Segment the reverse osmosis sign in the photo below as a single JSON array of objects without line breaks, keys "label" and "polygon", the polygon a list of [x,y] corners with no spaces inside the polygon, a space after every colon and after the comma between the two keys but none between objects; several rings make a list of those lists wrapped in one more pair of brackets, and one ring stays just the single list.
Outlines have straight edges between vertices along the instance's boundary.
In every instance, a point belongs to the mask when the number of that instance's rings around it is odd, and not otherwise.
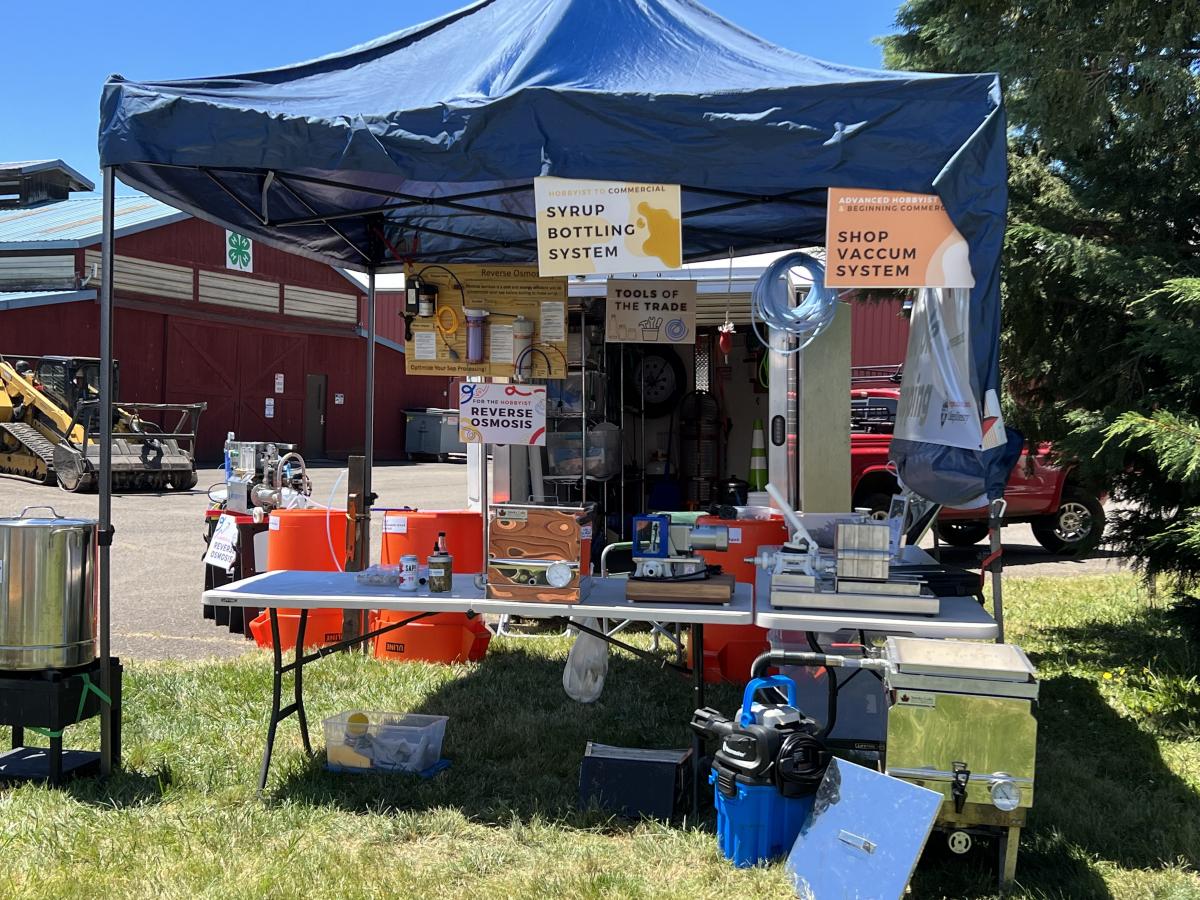
[{"label": "reverse osmosis sign", "polygon": [[676,185],[616,182],[539,177],[534,182],[540,276],[578,275],[596,273],[635,273],[679,268],[682,264],[680,187]]},{"label": "reverse osmosis sign", "polygon": [[459,394],[459,437],[464,443],[509,445],[513,444],[541,446],[545,444],[546,424],[546,386],[472,383],[460,383]]},{"label": "reverse osmosis sign", "polygon": [[849,288],[910,288],[933,287],[965,288],[974,287],[967,243],[949,218],[940,197],[934,195],[871,189],[829,188],[828,195],[825,284],[830,287]]},{"label": "reverse osmosis sign", "polygon": [[694,343],[695,338],[695,325],[697,284],[692,281],[624,279],[610,279],[607,286],[607,315],[606,342],[619,342],[678,344]]}]

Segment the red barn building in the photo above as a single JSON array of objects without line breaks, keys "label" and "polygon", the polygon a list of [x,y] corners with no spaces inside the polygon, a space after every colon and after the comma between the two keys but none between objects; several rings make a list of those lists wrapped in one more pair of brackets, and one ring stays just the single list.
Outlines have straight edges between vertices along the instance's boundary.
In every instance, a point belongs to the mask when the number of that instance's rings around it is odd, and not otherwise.
[{"label": "red barn building", "polygon": [[[145,196],[117,198],[115,219],[114,354],[120,365],[119,399],[147,402],[207,402],[196,449],[202,460],[219,460],[227,431],[246,439],[297,443],[309,458],[338,458],[363,451],[366,342],[364,287],[344,271],[238,237]],[[69,197],[72,192],[94,190],[93,185],[60,161],[0,164],[0,194],[16,201],[0,205],[0,354],[98,356],[98,305],[101,199]],[[375,453],[378,459],[399,459],[404,453],[404,409],[446,405],[446,379],[405,375],[402,347],[403,327],[391,302],[378,304]]]}]

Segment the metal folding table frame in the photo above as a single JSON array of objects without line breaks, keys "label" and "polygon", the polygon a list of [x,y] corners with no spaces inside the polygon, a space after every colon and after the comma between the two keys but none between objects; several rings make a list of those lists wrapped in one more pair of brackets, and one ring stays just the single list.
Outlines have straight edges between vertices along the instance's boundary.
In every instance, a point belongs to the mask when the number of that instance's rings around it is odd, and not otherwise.
[{"label": "metal folding table frame", "polygon": [[[271,713],[259,781],[259,792],[265,790],[278,724],[295,714],[306,753],[312,754],[303,694],[303,672],[307,664],[440,612],[526,616],[532,618],[604,618],[657,622],[672,621],[688,625],[691,631],[691,666],[683,667],[620,640],[613,635],[572,622],[573,627],[638,656],[691,675],[695,708],[705,707],[703,628],[706,623],[748,625],[754,621],[754,607],[750,585],[738,584],[729,604],[633,602],[626,599],[624,578],[595,578],[588,598],[580,604],[529,602],[486,598],[472,575],[454,575],[452,592],[432,595],[427,590],[404,595],[392,587],[361,585],[351,572],[271,571],[203,592],[203,604],[219,607],[254,607],[268,610],[273,638],[273,680]],[[327,647],[305,653],[304,636],[308,610],[326,608],[400,610],[413,613],[404,619]],[[279,640],[278,611],[281,607],[300,610],[294,659],[286,664]],[[693,814],[701,792],[703,741],[693,735]],[[293,673],[293,701],[283,704],[283,676]]]}]

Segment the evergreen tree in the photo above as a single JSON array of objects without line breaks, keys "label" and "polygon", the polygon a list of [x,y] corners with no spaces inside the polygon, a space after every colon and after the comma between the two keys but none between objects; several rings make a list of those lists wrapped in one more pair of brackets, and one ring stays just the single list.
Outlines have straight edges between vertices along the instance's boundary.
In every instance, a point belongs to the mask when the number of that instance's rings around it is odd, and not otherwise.
[{"label": "evergreen tree", "polygon": [[1186,586],[1200,582],[1200,256],[1200,2],[1194,0],[907,0],[897,13],[898,34],[882,39],[888,67],[947,72],[999,71],[1010,124],[1010,202],[1003,282],[1002,368],[1012,422],[1034,438],[1052,439],[1062,455],[1080,462],[1079,477],[1098,482],[1133,507],[1117,515],[1108,537],[1150,576],[1171,572]]}]

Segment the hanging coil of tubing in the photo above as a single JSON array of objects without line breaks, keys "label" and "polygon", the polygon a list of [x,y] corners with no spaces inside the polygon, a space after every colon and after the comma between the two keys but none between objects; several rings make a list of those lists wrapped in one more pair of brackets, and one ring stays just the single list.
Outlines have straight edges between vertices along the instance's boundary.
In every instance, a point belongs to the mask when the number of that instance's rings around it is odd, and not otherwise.
[{"label": "hanging coil of tubing", "polygon": [[[798,342],[791,349],[773,348],[777,352],[788,354],[799,352],[828,327],[836,314],[837,292],[824,286],[825,269],[822,263],[808,254],[801,252],[785,254],[767,267],[754,286],[751,297],[751,324],[758,339],[765,347],[771,347],[769,333],[773,330],[791,335]],[[812,284],[807,294],[797,305],[792,306],[791,287],[786,275],[792,268],[802,268],[812,277]],[[760,329],[760,323],[766,326],[766,334]]]}]

